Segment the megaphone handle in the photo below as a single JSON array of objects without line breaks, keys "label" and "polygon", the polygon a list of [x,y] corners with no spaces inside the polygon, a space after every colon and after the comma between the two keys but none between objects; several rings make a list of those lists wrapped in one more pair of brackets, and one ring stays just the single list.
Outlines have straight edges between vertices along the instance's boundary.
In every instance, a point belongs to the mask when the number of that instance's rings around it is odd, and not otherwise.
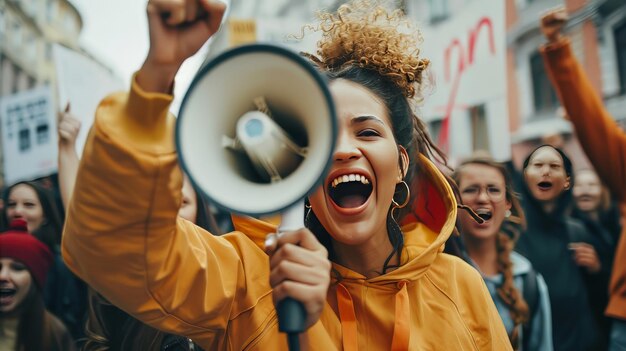
[{"label": "megaphone handle", "polygon": [[[306,311],[302,303],[291,298],[285,298],[278,303],[277,310],[279,322],[279,330],[288,334],[289,351],[299,351],[299,333],[304,332],[306,319]],[[278,232],[282,232],[296,230],[304,227],[304,201],[299,201],[281,213],[281,224],[279,225]]]}]

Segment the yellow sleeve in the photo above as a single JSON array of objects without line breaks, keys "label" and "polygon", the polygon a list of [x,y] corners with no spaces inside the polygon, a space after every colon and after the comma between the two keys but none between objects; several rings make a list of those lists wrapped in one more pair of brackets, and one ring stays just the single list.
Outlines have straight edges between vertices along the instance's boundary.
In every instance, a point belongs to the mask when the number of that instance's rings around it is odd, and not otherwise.
[{"label": "yellow sleeve", "polygon": [[269,262],[265,253],[241,233],[234,233],[221,237],[215,237],[191,223],[177,217],[181,199],[182,175],[177,163],[173,137],[175,119],[167,112],[172,96],[145,92],[134,82],[130,92],[111,95],[103,100],[97,110],[95,123],[89,135],[80,166],[63,236],[63,256],[70,269],[113,303],[142,321],[164,331],[188,336],[201,343],[204,347],[242,349],[275,322],[269,279]]}]

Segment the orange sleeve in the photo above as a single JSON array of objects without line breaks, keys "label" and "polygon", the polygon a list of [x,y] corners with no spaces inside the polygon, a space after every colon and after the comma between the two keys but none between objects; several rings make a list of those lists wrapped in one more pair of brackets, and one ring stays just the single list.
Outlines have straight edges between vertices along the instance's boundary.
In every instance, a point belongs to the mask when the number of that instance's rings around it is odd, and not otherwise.
[{"label": "orange sleeve", "polygon": [[215,237],[191,223],[177,217],[181,199],[182,174],[178,166],[173,139],[174,117],[167,112],[172,96],[145,92],[134,82],[130,93],[115,94],[104,99],[97,110],[95,123],[89,135],[79,169],[75,188],[69,208],[62,246],[65,261],[74,272],[114,304],[146,323],[164,331],[187,336],[212,349],[241,349],[276,323],[269,282],[269,263],[265,253],[241,233],[234,233],[221,237]]},{"label": "orange sleeve", "polygon": [[626,135],[617,125],[605,108],[602,100],[595,92],[583,69],[574,56],[569,41],[565,39],[559,42],[544,46],[541,50],[548,73],[558,94],[559,98],[575,128],[577,136],[585,152],[601,178],[620,202],[626,200],[626,187],[624,182],[626,178]]}]

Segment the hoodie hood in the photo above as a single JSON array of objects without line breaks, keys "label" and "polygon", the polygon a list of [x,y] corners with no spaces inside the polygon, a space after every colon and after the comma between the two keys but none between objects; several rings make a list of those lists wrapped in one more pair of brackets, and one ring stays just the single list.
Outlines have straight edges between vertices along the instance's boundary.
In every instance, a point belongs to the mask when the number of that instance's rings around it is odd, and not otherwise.
[{"label": "hoodie hood", "polygon": [[[444,176],[428,158],[420,154],[419,156],[423,166],[418,176],[411,186],[411,191],[419,193],[413,204],[413,211],[406,216],[402,222],[402,230],[404,234],[404,247],[402,253],[402,265],[391,272],[368,280],[369,283],[375,283],[395,282],[402,280],[412,281],[417,279],[426,271],[437,255],[443,251],[444,245],[454,229],[457,214],[456,201],[452,189]],[[233,216],[233,222],[235,230],[243,232],[262,248],[265,237],[268,233],[276,232],[277,224],[276,218],[269,222],[247,217]],[[365,277],[340,265],[333,263],[334,268],[341,276],[342,281],[354,279],[362,281]]]}]

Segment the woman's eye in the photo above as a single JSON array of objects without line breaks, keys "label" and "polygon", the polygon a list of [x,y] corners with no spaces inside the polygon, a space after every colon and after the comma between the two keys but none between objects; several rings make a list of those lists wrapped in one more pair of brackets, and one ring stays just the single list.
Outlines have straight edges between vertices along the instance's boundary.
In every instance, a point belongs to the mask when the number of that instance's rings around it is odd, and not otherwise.
[{"label": "woman's eye", "polygon": [[475,194],[477,191],[477,189],[475,188],[467,188],[462,191],[463,194]]},{"label": "woman's eye", "polygon": [[361,131],[357,134],[359,137],[367,137],[380,136],[380,132],[379,134],[376,130],[370,129],[366,129]]},{"label": "woman's eye", "polygon": [[498,194],[502,193],[501,192],[501,189],[497,188],[490,188],[488,189],[489,193]]},{"label": "woman's eye", "polygon": [[22,271],[26,269],[26,266],[20,263],[16,262],[15,262],[11,264],[10,268],[15,271]]}]

